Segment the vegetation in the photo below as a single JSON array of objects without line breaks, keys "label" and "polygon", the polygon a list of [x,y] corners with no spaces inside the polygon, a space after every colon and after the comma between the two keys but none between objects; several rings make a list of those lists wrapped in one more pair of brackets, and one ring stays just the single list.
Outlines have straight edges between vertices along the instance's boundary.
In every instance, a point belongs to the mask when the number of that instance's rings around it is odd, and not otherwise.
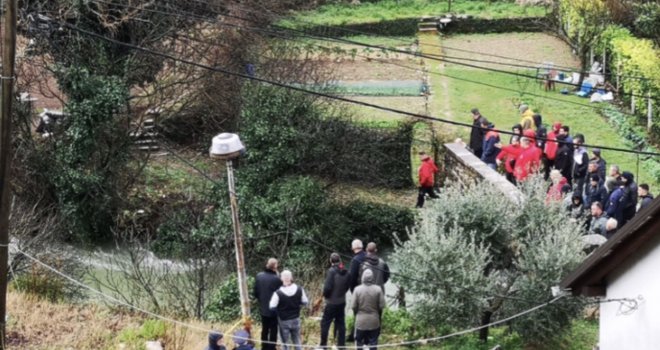
[{"label": "vegetation", "polygon": [[[498,189],[483,185],[477,185],[467,188],[450,187],[443,191],[422,214],[414,229],[398,243],[391,258],[399,270],[393,279],[406,287],[406,291],[422,297],[413,307],[414,318],[433,328],[440,316],[448,325],[460,328],[488,324],[493,320],[511,315],[551,299],[550,287],[557,285],[563,277],[584,259],[583,246],[579,238],[582,234],[582,222],[569,221],[564,215],[560,205],[547,206],[545,184],[536,178],[520,186],[522,196],[519,203],[504,201]],[[541,342],[552,338],[570,325],[571,320],[580,314],[583,303],[578,299],[563,299],[535,312],[512,321],[511,325],[527,343]],[[487,329],[481,331],[481,340],[486,341],[489,333]]]},{"label": "vegetation", "polygon": [[[311,11],[300,12],[290,20],[284,20],[280,24],[287,26],[298,27],[307,26],[306,22],[311,22],[318,25],[345,25],[391,21],[408,18],[417,18],[430,15],[437,15],[447,12],[447,2],[440,2],[428,0],[382,0],[384,1],[364,2],[358,5],[352,5],[347,3],[327,4]],[[545,8],[541,6],[520,6],[510,1],[482,1],[461,0],[452,2],[452,13],[476,15],[482,18],[497,18],[545,16]]]}]

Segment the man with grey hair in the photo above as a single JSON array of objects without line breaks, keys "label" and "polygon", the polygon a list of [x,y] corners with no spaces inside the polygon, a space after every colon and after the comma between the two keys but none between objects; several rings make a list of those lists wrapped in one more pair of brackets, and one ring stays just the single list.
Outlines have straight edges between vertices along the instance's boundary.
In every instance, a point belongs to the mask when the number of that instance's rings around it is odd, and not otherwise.
[{"label": "man with grey hair", "polygon": [[[351,248],[354,255],[351,261],[350,266],[349,276],[350,286],[350,291],[353,292],[356,286],[360,285],[360,269],[363,262],[365,261],[366,255],[365,251],[363,249],[363,242],[359,239],[354,239],[351,244]],[[352,343],[354,340],[354,325],[348,336],[347,341]]]},{"label": "man with grey hair", "polygon": [[265,269],[256,276],[253,294],[255,299],[259,302],[262,327],[261,335],[261,339],[264,343],[262,349],[265,350],[276,350],[275,344],[277,341],[278,321],[277,316],[270,308],[269,304],[274,292],[278,290],[283,283],[277,275],[278,265],[278,261],[274,258],[270,258],[267,262]]},{"label": "man with grey hair", "polygon": [[289,340],[294,344],[296,350],[302,350],[300,333],[301,327],[300,316],[300,312],[303,306],[307,305],[309,301],[304,290],[293,282],[293,276],[290,270],[284,270],[281,274],[281,278],[283,285],[273,294],[269,304],[271,310],[276,311],[279,323],[281,337],[284,350],[289,350]]}]

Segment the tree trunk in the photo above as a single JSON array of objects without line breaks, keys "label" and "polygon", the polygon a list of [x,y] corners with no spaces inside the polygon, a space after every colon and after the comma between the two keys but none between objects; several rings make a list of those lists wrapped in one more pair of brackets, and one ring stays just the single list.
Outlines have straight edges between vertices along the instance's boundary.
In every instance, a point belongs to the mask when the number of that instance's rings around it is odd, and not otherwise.
[{"label": "tree trunk", "polygon": [[[481,326],[487,325],[491,322],[491,318],[493,313],[491,310],[487,310],[482,313],[481,324]],[[485,342],[483,343],[487,342],[489,333],[489,327],[485,327],[480,329],[479,333],[479,337],[480,341]]]},{"label": "tree trunk", "polygon": [[580,54],[581,70],[579,80],[576,87],[575,88],[576,91],[579,91],[585,78],[586,74],[590,68],[588,65],[589,55],[589,49],[586,47],[581,47],[580,50]]}]

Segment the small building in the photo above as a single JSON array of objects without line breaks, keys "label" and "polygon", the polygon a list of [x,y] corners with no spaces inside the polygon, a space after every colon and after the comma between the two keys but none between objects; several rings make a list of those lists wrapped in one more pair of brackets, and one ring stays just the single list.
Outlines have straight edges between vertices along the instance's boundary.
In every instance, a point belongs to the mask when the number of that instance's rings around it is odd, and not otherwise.
[{"label": "small building", "polygon": [[605,298],[600,304],[599,338],[600,350],[617,350],[626,349],[643,350],[660,349],[660,199],[656,199],[651,205],[641,211],[604,244],[597,249],[575,270],[562,281],[560,286],[576,295]]}]

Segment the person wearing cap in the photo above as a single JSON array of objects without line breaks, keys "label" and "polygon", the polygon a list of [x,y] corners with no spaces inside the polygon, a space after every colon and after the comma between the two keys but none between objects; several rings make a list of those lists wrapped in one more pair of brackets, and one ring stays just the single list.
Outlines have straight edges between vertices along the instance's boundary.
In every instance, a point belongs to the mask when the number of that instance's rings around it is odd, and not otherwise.
[{"label": "person wearing cap", "polygon": [[323,289],[323,295],[325,299],[325,306],[321,322],[321,338],[320,345],[323,349],[327,346],[329,330],[334,321],[334,328],[337,334],[337,346],[341,347],[345,346],[345,332],[346,334],[345,319],[346,294],[349,289],[350,283],[350,277],[342,262],[339,253],[332,253],[330,257],[331,266],[326,273],[326,277]]},{"label": "person wearing cap", "polygon": [[590,161],[594,161],[598,163],[598,174],[603,182],[606,180],[607,170],[607,164],[606,160],[602,158],[601,153],[601,149],[599,148],[594,148],[592,151],[593,156]]},{"label": "person wearing cap", "polygon": [[525,180],[529,175],[538,172],[540,168],[540,163],[542,151],[536,146],[535,139],[535,133],[531,130],[526,130],[523,137],[521,140],[521,147],[522,151],[516,160],[514,168],[514,175],[518,183]]},{"label": "person wearing cap", "polygon": [[586,140],[582,134],[576,134],[576,135],[573,141],[574,146],[573,159],[573,165],[572,176],[576,193],[582,194],[583,192],[588,168],[589,160],[586,148],[582,146]]},{"label": "person wearing cap", "polygon": [[547,135],[547,139],[545,144],[543,148],[544,179],[547,180],[550,175],[550,171],[553,169],[558,148],[557,138],[559,130],[561,129],[561,123],[556,122],[552,125],[552,129]]},{"label": "person wearing cap", "polygon": [[621,176],[623,192],[622,204],[624,205],[623,214],[623,221],[618,221],[621,228],[629,221],[633,218],[636,212],[636,208],[638,199],[638,187],[634,180],[634,175],[630,172],[624,171]]},{"label": "person wearing cap", "polygon": [[250,334],[245,330],[239,330],[233,334],[232,340],[236,346],[233,350],[253,350],[254,348],[253,344],[250,343]]},{"label": "person wearing cap", "polygon": [[278,275],[278,261],[274,258],[270,258],[267,262],[265,269],[257,274],[255,281],[253,293],[254,297],[259,302],[262,328],[261,334],[262,346],[262,350],[275,350],[276,346],[278,331],[278,322],[277,315],[270,308],[269,304],[273,293],[281,287],[282,283]]},{"label": "person wearing cap", "polygon": [[372,270],[369,269],[364,271],[362,278],[362,284],[356,288],[353,297],[351,307],[356,315],[355,324],[356,331],[355,334],[356,347],[361,350],[364,345],[368,345],[370,350],[376,350],[381,326],[381,315],[385,305],[384,291],[378,285],[374,284],[374,278]]},{"label": "person wearing cap", "polygon": [[283,343],[283,349],[288,350],[290,341],[293,343],[296,350],[302,350],[301,339],[301,326],[300,313],[303,306],[308,305],[309,300],[304,290],[293,282],[293,277],[292,272],[288,270],[284,270],[281,275],[283,285],[273,294],[270,303],[270,308],[277,313],[281,339]]},{"label": "person wearing cap", "polygon": [[208,345],[204,350],[226,350],[226,348],[224,344],[224,338],[222,333],[214,330],[214,331],[209,332],[208,336],[208,340],[209,344]]},{"label": "person wearing cap", "polygon": [[554,163],[554,168],[560,171],[562,175],[567,179],[570,185],[572,181],[573,155],[572,144],[567,141],[565,134],[557,134],[558,147]]},{"label": "person wearing cap", "polygon": [[520,123],[523,129],[524,132],[524,130],[528,130],[530,129],[536,131],[533,117],[535,113],[531,110],[527,104],[523,104],[519,106],[519,110],[521,114],[521,121]]},{"label": "person wearing cap", "polygon": [[481,128],[481,124],[480,119],[483,118],[480,112],[477,108],[473,108],[471,111],[473,122],[470,137],[469,146],[472,152],[477,158],[481,158],[482,153],[482,149],[483,139],[485,132]]},{"label": "person wearing cap", "polygon": [[499,133],[494,129],[494,125],[490,123],[484,118],[481,122],[481,126],[488,129],[484,137],[483,144],[483,152],[481,158],[482,161],[493,170],[496,170],[497,166],[496,158],[500,151],[496,146],[500,141]]},{"label": "person wearing cap", "polygon": [[606,188],[604,184],[601,180],[597,172],[590,174],[589,181],[589,185],[585,186],[584,195],[585,203],[587,207],[590,207],[592,203],[598,202],[602,204],[607,202],[608,197],[608,193]]}]

